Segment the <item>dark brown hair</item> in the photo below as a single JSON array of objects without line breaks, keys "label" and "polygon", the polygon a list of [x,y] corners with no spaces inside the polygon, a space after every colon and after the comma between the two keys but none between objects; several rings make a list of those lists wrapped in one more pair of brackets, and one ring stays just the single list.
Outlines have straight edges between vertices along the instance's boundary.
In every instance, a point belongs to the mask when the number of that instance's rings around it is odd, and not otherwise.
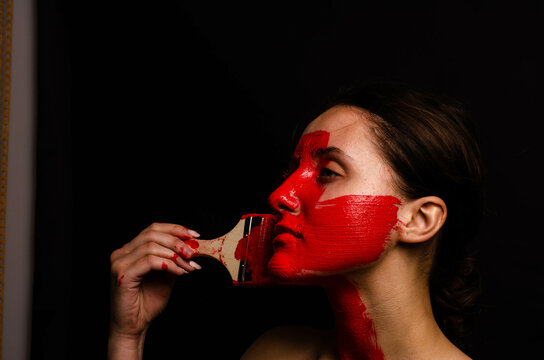
[{"label": "dark brown hair", "polygon": [[477,233],[483,212],[483,170],[480,152],[475,133],[475,127],[464,106],[454,99],[419,90],[404,84],[385,82],[356,85],[342,91],[329,107],[337,105],[353,106],[371,112],[377,144],[387,162],[397,175],[396,186],[406,197],[413,199],[431,195],[440,197],[446,204],[448,211],[447,220],[436,239],[437,243],[429,280],[433,312],[439,325],[448,338],[458,346],[462,346],[462,339],[469,330],[474,313],[474,304],[480,288],[479,279],[470,247]]}]

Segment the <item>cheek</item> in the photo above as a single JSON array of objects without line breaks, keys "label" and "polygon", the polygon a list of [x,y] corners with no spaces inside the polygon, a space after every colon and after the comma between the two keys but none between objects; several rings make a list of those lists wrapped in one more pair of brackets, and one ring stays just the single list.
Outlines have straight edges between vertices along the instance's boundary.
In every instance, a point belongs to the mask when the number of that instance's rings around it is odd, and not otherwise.
[{"label": "cheek", "polygon": [[302,226],[303,238],[300,245],[303,250],[300,254],[300,270],[327,271],[337,271],[371,263],[377,260],[383,252],[390,238],[391,231],[397,220],[397,212],[400,201],[392,196],[372,196],[350,195],[318,203],[315,208],[309,211]]}]

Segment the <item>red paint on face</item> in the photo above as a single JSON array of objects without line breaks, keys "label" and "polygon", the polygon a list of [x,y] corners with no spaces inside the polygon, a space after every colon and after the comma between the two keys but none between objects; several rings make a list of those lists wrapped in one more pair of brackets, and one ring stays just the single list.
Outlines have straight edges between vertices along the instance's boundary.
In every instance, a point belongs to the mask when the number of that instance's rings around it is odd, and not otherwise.
[{"label": "red paint on face", "polygon": [[320,172],[326,164],[318,155],[327,148],[330,133],[323,131],[316,131],[303,136],[294,154],[300,165],[290,177],[271,195],[269,200],[273,207],[280,211],[281,216],[276,228],[279,235],[274,239],[275,252],[268,265],[270,271],[274,276],[285,279],[294,279],[311,276],[314,272],[336,272],[371,263],[379,259],[387,244],[392,228],[396,223],[399,200],[392,196],[358,195],[347,195],[324,201],[319,200],[325,189],[319,178]]},{"label": "red paint on face", "polygon": [[[319,201],[325,190],[325,185],[320,179],[320,173],[327,164],[321,154],[328,148],[329,132],[317,131],[302,136],[294,155],[299,162],[298,167],[270,197],[269,202],[281,215],[276,227],[277,235],[274,239],[274,253],[268,264],[269,272],[280,279],[306,281],[324,286],[330,299],[333,309],[338,332],[337,346],[341,359],[383,359],[384,355],[378,343],[375,328],[356,286],[341,274],[351,269],[370,264],[378,260],[383,253],[389,240],[392,229],[396,224],[399,200],[393,196],[359,195],[346,195],[323,201]],[[330,277],[319,277],[320,274],[338,274]]]}]

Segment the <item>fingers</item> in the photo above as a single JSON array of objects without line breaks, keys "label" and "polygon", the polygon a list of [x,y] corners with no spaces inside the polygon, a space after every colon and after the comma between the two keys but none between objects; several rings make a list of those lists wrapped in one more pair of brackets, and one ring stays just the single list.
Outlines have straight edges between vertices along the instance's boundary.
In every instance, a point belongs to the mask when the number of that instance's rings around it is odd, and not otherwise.
[{"label": "fingers", "polygon": [[140,258],[135,262],[126,270],[125,275],[127,279],[134,278],[132,279],[142,278],[151,271],[166,271],[175,275],[181,275],[186,274],[189,272],[179,266],[172,260],[163,258],[159,256],[153,255],[147,255],[147,256]]},{"label": "fingers", "polygon": [[148,273],[153,270],[166,271],[176,275],[182,275],[202,268],[195,262],[190,260],[195,252],[191,247],[185,244],[183,240],[188,240],[200,235],[196,232],[176,224],[169,224],[155,223],[142,231],[136,238],[111,254],[111,273],[116,276],[120,285],[124,278],[135,280],[139,279]]},{"label": "fingers", "polygon": [[155,242],[170,249],[186,259],[190,259],[194,254],[194,250],[186,244],[183,240],[188,240],[194,238],[192,235],[201,236],[196,232],[176,224],[171,224],[155,223],[142,231],[137,237],[130,242],[126,244],[120,249],[113,252],[111,258],[112,262],[116,260],[117,258],[125,256],[144,244],[151,242]]},{"label": "fingers", "polygon": [[149,231],[157,231],[167,233],[177,237],[181,239],[186,240],[193,238],[196,238],[200,236],[200,234],[193,230],[185,228],[185,227],[177,224],[163,223],[154,223],[142,231],[142,233]]},{"label": "fingers", "polygon": [[[163,243],[151,241],[143,244],[123,257],[122,261],[127,264],[131,264],[147,256],[152,256],[161,258],[172,261],[178,266],[187,272],[191,272],[199,266],[193,266],[189,263],[196,264],[194,261],[187,261],[180,255],[178,251],[174,251],[171,247],[165,246]],[[188,255],[185,255],[188,260],[192,255],[192,253]]]}]

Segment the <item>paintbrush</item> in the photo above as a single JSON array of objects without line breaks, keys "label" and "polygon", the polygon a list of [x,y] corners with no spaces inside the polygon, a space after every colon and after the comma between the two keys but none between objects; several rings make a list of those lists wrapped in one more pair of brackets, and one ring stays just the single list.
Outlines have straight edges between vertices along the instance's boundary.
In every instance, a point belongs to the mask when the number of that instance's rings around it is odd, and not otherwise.
[{"label": "paintbrush", "polygon": [[267,265],[273,251],[272,244],[276,216],[268,214],[248,214],[241,217],[241,219],[233,229],[225,235],[211,240],[191,239],[184,242],[195,251],[195,257],[206,256],[217,259],[225,266],[233,280],[234,285],[243,286],[261,286],[269,284],[273,281],[268,274]]}]

